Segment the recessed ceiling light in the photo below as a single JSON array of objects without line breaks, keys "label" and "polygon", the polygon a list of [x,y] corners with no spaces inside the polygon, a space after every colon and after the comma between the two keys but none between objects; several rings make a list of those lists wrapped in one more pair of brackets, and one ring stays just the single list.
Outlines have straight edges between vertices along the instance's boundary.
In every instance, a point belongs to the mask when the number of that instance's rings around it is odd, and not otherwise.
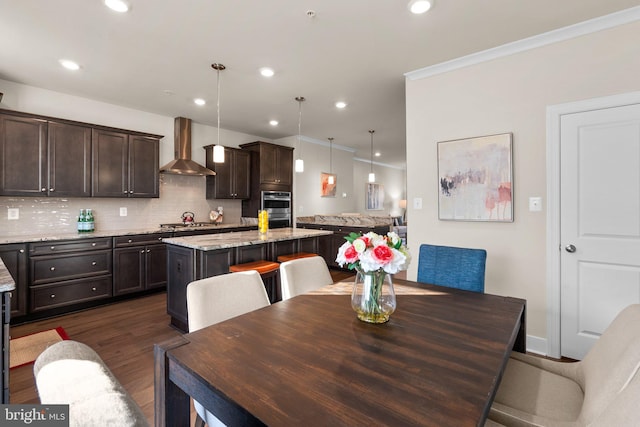
[{"label": "recessed ceiling light", "polygon": [[280,123],[276,120],[270,120],[269,123],[272,126],[276,126]]},{"label": "recessed ceiling light", "polygon": [[335,106],[340,109],[342,109],[346,107],[347,105],[348,104],[342,101],[339,101],[335,103]]},{"label": "recessed ceiling light", "polygon": [[69,70],[75,71],[80,69],[80,65],[75,62],[70,60],[64,59],[60,59],[59,62],[63,67]]},{"label": "recessed ceiling light", "polygon": [[260,69],[260,74],[265,77],[271,77],[275,74],[273,69],[266,67],[264,67]]},{"label": "recessed ceiling light", "polygon": [[105,5],[111,9],[117,12],[123,13],[128,11],[129,9],[129,3],[123,0],[104,0]]},{"label": "recessed ceiling light", "polygon": [[195,100],[194,98],[194,103],[199,106],[203,106],[207,103],[206,102],[204,99],[200,98],[196,98]]},{"label": "recessed ceiling light", "polygon": [[379,152],[375,152],[375,154],[373,154],[377,157],[380,157],[381,155],[381,153]]},{"label": "recessed ceiling light", "polygon": [[433,5],[433,1],[435,0],[412,0],[409,4],[408,6],[410,11],[415,14],[421,14],[427,12]]}]

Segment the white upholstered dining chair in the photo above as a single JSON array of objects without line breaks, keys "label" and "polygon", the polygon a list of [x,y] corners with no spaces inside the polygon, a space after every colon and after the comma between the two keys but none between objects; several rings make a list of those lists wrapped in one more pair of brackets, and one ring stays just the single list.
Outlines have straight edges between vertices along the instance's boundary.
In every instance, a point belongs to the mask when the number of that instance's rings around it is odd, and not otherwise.
[{"label": "white upholstered dining chair", "polygon": [[[270,305],[267,293],[259,273],[255,271],[246,271],[221,275],[195,281],[188,284],[187,289],[187,307],[189,332],[193,332],[206,327],[229,319]],[[198,402],[194,400],[194,406],[199,417],[196,421],[196,426],[200,426],[205,422],[209,427],[226,425],[208,411]]]},{"label": "white upholstered dining chair", "polygon": [[640,412],[637,407],[640,394],[640,303],[629,306],[620,312],[594,345],[582,361],[574,362],[562,362],[514,352],[509,360],[490,412],[487,426],[583,427],[611,427],[640,426]]},{"label": "white upholstered dining chair", "polygon": [[280,271],[282,295],[282,299],[285,300],[293,297],[319,288],[334,283],[326,263],[322,257],[317,256],[302,258],[290,261],[284,262],[280,264]]}]

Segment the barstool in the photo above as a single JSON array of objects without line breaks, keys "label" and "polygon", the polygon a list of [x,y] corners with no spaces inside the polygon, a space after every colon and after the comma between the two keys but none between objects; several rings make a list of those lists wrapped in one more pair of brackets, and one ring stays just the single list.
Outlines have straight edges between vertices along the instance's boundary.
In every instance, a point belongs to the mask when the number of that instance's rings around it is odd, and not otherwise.
[{"label": "barstool", "polygon": [[260,275],[267,288],[267,291],[269,295],[270,302],[273,303],[280,300],[281,296],[279,290],[279,268],[280,264],[279,262],[275,262],[263,260],[231,265],[229,268],[230,272],[257,271]]},{"label": "barstool", "polygon": [[277,257],[277,261],[281,263],[297,259],[310,257],[319,256],[318,254],[305,252],[296,252],[298,253],[293,253],[289,254],[281,255]]}]

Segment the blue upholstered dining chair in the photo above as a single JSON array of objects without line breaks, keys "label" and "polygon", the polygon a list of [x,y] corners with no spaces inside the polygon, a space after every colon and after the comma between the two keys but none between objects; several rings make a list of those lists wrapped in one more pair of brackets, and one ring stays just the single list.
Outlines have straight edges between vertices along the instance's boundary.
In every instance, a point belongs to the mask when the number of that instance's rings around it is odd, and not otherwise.
[{"label": "blue upholstered dining chair", "polygon": [[417,282],[427,283],[483,293],[484,289],[486,254],[486,250],[421,244],[419,253]]}]

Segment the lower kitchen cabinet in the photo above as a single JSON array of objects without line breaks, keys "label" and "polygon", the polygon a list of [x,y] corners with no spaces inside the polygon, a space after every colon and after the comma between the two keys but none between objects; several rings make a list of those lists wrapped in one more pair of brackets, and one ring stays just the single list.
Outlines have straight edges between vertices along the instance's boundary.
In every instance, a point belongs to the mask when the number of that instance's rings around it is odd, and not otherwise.
[{"label": "lower kitchen cabinet", "polygon": [[151,234],[114,237],[113,266],[113,282],[114,296],[151,289],[165,287],[167,283],[167,251],[166,246],[161,240],[166,237],[170,237],[170,233]]},{"label": "lower kitchen cabinet", "polygon": [[27,297],[28,278],[27,261],[27,245],[23,243],[18,244],[10,244],[0,245],[0,257],[14,280],[16,288],[11,294],[11,309],[10,314],[12,319],[26,315],[28,310]]},{"label": "lower kitchen cabinet", "polygon": [[31,306],[31,312],[37,312],[62,307],[67,305],[84,303],[100,299],[108,298],[112,295],[111,286],[112,288],[111,276],[104,276],[102,277],[87,279],[86,278],[61,282],[57,282],[40,286],[34,286],[30,288]]},{"label": "lower kitchen cabinet", "polygon": [[42,242],[29,244],[29,268],[30,272],[29,295],[30,299],[29,310],[32,313],[104,299],[112,296],[112,261],[111,238],[95,238],[89,239],[62,241]]}]

